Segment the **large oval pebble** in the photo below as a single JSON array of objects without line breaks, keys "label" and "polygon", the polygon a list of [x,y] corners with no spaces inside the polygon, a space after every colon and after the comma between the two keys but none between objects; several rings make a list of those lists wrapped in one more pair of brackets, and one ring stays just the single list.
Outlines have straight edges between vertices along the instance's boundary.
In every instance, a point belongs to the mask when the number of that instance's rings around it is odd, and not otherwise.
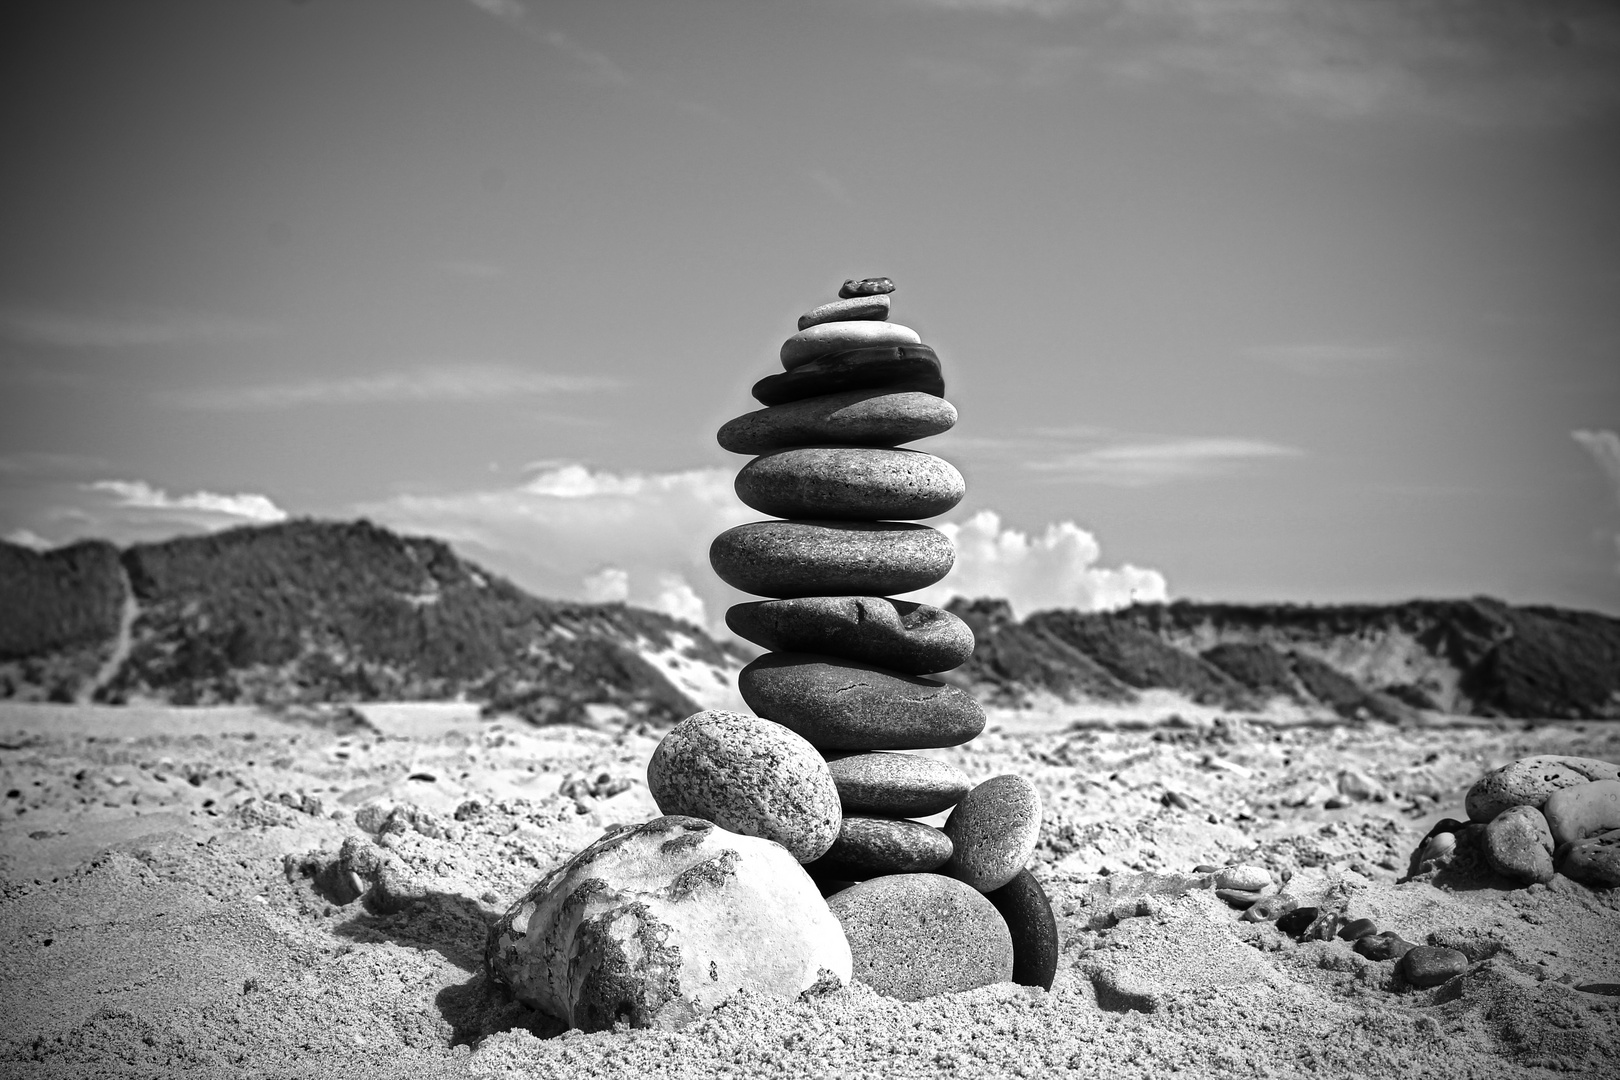
[{"label": "large oval pebble", "polygon": [[797,325],[799,330],[823,323],[852,320],[886,320],[890,312],[891,300],[887,294],[846,298],[817,306],[799,317]]},{"label": "large oval pebble", "polygon": [[1515,806],[1503,811],[1484,827],[1483,844],[1487,860],[1497,872],[1525,883],[1549,883],[1554,875],[1553,852],[1555,844],[1547,820],[1541,811],[1529,806]]},{"label": "large oval pebble", "polygon": [[718,443],[733,453],[760,454],[782,448],[819,444],[888,447],[943,433],[954,426],[958,411],[942,397],[917,391],[892,392],[881,388],[856,390],[811,397],[752,412],[728,421],[718,432]]},{"label": "large oval pebble", "polygon": [[853,596],[812,596],[738,604],[727,611],[726,624],[734,633],[771,651],[820,653],[918,675],[946,671],[968,661],[976,644],[971,628],[957,616],[941,608],[883,597]]},{"label": "large oval pebble", "polygon": [[954,852],[946,871],[982,892],[998,889],[1016,877],[1032,856],[1039,834],[1041,811],[1040,796],[1028,779],[1014,773],[992,777],[971,790],[954,808],[943,829],[953,842]]},{"label": "large oval pebble", "polygon": [[1529,805],[1539,809],[1555,791],[1593,781],[1620,779],[1620,765],[1598,759],[1571,756],[1541,755],[1520,759],[1486,774],[1469,789],[1465,802],[1469,818],[1476,822],[1488,822],[1503,810],[1516,805]]},{"label": "large oval pebble", "polygon": [[1620,829],[1620,781],[1606,780],[1562,788],[1551,795],[1542,808],[1554,847],[1596,835]]},{"label": "large oval pebble", "polygon": [[1012,981],[1022,985],[1039,986],[1050,991],[1057,970],[1060,948],[1057,925],[1049,900],[1039,882],[1028,869],[1022,869],[1009,883],[984,895],[1002,915],[1011,935],[1014,959]]},{"label": "large oval pebble", "polygon": [[1412,985],[1426,988],[1440,985],[1469,970],[1467,955],[1458,950],[1444,947],[1418,946],[1405,952],[1401,960],[1403,973]]},{"label": "large oval pebble", "polygon": [[928,816],[951,808],[972,788],[971,779],[961,770],[948,762],[912,754],[888,752],[829,753],[828,765],[845,812],[910,817]]},{"label": "large oval pebble", "polygon": [[955,746],[973,739],[984,729],[986,714],[973,697],[955,686],[815,654],[769,653],[748,664],[738,676],[738,689],[753,711],[795,731],[821,750],[898,750]]},{"label": "large oval pebble", "polygon": [[1620,829],[1587,838],[1559,847],[1557,854],[1557,871],[1565,876],[1595,888],[1610,888],[1620,886]]},{"label": "large oval pebble", "polygon": [[1008,926],[988,899],[960,882],[938,874],[904,874],[873,878],[829,896],[828,905],[843,927],[851,950],[853,977],[886,996],[908,1001],[1011,980],[1013,970],[1013,945]]},{"label": "large oval pebble", "polygon": [[745,465],[735,479],[735,492],[744,503],[763,513],[782,518],[876,520],[914,520],[943,514],[958,504],[965,494],[965,482],[959,471],[944,459],[922,452],[899,449],[845,447],[804,447],[781,450],[757,458]]},{"label": "large oval pebble", "polygon": [[801,330],[785,340],[780,351],[780,359],[784,368],[790,371],[810,361],[838,353],[867,348],[891,346],[917,345],[922,342],[916,331],[908,327],[884,321],[854,320],[820,323]]},{"label": "large oval pebble", "polygon": [[954,563],[954,547],[944,533],[920,524],[881,522],[760,521],[734,527],[716,537],[710,548],[711,566],[724,582],[749,593],[781,598],[821,595],[884,595],[921,589],[942,579]]},{"label": "large oval pebble", "polygon": [[810,397],[868,388],[882,388],[892,392],[917,391],[944,397],[945,387],[938,358],[930,347],[923,345],[899,345],[867,348],[838,353],[808,361],[791,371],[769,376],[757,382],[752,389],[753,396],[764,405],[775,406]]},{"label": "large oval pebble", "polygon": [[697,713],[676,724],[655,749],[648,767],[648,787],[662,813],[702,818],[730,831],[777,841],[803,863],[819,858],[831,846],[841,827],[842,815],[838,794],[825,761],[807,741],[786,728],[763,718],[718,710]]},{"label": "large oval pebble", "polygon": [[951,839],[938,829],[920,822],[901,819],[846,815],[838,836],[827,852],[807,869],[819,877],[857,881],[886,874],[927,872],[938,869],[949,860],[952,850]]}]

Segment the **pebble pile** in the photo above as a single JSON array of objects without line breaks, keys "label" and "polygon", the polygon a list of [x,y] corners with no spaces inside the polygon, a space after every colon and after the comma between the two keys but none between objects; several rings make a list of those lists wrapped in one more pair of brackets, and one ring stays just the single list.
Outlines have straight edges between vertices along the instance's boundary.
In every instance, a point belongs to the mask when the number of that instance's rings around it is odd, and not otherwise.
[{"label": "pebble pile", "polygon": [[[754,716],[708,710],[679,723],[655,750],[648,785],[662,812],[701,818],[733,831],[776,840],[789,850],[820,886],[850,942],[855,977],[889,995],[910,1000],[1010,979],[1051,988],[1059,950],[1049,899],[1027,868],[1040,829],[1041,803],[1032,783],[1017,775],[995,776],[976,786],[958,767],[911,751],[961,745],[982,732],[986,715],[969,693],[931,677],[964,663],[973,652],[974,634],[962,620],[940,608],[891,598],[941,581],[954,563],[953,545],[942,532],[916,522],[953,509],[966,493],[962,476],[947,460],[901,445],[949,430],[957,413],[945,398],[940,360],[913,329],[888,321],[894,284],[886,278],[845,281],[837,300],[806,312],[779,352],[783,371],[759,380],[752,392],[763,408],[725,423],[717,437],[725,450],[753,456],[735,479],[741,501],[772,518],[734,527],[713,540],[710,563],[724,582],[767,599],[731,607],[726,623],[738,635],[770,650],[741,671],[738,688]],[[942,829],[913,819],[951,811]]]}]

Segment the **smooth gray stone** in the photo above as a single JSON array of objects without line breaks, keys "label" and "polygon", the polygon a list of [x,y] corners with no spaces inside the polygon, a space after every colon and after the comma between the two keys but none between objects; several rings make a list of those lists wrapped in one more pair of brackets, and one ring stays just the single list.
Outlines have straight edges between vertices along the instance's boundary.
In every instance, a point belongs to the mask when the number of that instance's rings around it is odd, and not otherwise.
[{"label": "smooth gray stone", "polygon": [[816,654],[770,653],[748,664],[738,676],[739,690],[752,710],[796,732],[820,750],[899,750],[955,746],[973,739],[982,731],[987,718],[976,700],[958,687]]},{"label": "smooth gray stone", "polygon": [[1620,780],[1600,780],[1555,791],[1541,808],[1553,845],[1558,846],[1620,829]]},{"label": "smooth gray stone", "polygon": [[943,459],[917,450],[847,447],[802,447],[776,451],[756,458],[743,467],[735,479],[735,492],[744,503],[760,512],[784,518],[847,520],[912,520],[937,516],[955,507],[965,495],[965,481],[955,467]]},{"label": "smooth gray stone", "polygon": [[1407,980],[1417,987],[1431,987],[1439,985],[1467,972],[1469,963],[1466,955],[1459,950],[1442,947],[1416,946],[1403,954],[1401,961]]},{"label": "smooth gray stone", "polygon": [[928,872],[943,866],[950,858],[953,847],[949,837],[938,829],[920,822],[894,818],[846,815],[838,836],[825,854],[808,868],[812,874],[831,879],[863,880],[887,874]]},{"label": "smooth gray stone", "polygon": [[1023,869],[1011,882],[985,895],[997,909],[1008,926],[1013,943],[1014,961],[1012,981],[1021,985],[1038,986],[1050,990],[1054,981],[1060,954],[1060,941],[1053,911],[1043,888],[1028,869]]},{"label": "smooth gray stone", "polygon": [[746,592],[779,598],[825,595],[885,595],[921,589],[944,578],[954,562],[954,547],[944,533],[920,524],[887,522],[761,521],[733,527],[715,538],[710,549],[710,564],[722,581]]},{"label": "smooth gray stone", "polygon": [[760,379],[752,389],[753,396],[764,405],[775,406],[805,398],[859,389],[880,388],[893,392],[920,391],[943,397],[945,386],[938,357],[930,347],[918,344],[864,348],[817,358],[792,370]]},{"label": "smooth gray stone", "polygon": [[829,769],[846,814],[878,814],[899,817],[921,817],[941,812],[953,806],[973,787],[969,776],[948,762],[912,754],[875,751],[847,753],[832,752],[827,755]]},{"label": "smooth gray stone", "polygon": [[812,360],[857,349],[886,346],[921,345],[920,335],[910,327],[884,321],[848,320],[836,322],[825,322],[800,330],[784,341],[779,354],[783,368],[790,371]]},{"label": "smooth gray stone", "polygon": [[1620,886],[1620,829],[1586,838],[1561,846],[1556,853],[1558,872],[1569,878],[1595,888],[1611,888]]},{"label": "smooth gray stone", "polygon": [[839,291],[839,298],[848,298],[892,293],[896,287],[889,277],[875,277],[860,279],[846,279]]},{"label": "smooth gray stone", "polygon": [[1487,861],[1497,872],[1526,884],[1550,882],[1554,876],[1553,852],[1555,847],[1553,835],[1542,811],[1530,806],[1518,805],[1501,812],[1484,827],[1483,840]]},{"label": "smooth gray stone", "polygon": [[960,882],[936,873],[888,875],[859,883],[828,897],[827,904],[843,927],[852,953],[853,977],[886,996],[904,1000],[914,1000],[1011,980],[1014,968],[1013,941],[1005,921],[988,899]]},{"label": "smooth gray stone", "polygon": [[797,324],[799,330],[827,322],[857,320],[887,320],[890,310],[891,302],[889,296],[885,295],[859,296],[842,299],[817,306],[799,317]]},{"label": "smooth gray stone", "polygon": [[947,671],[964,663],[972,656],[975,640],[971,628],[957,616],[941,608],[877,596],[810,596],[788,599],[751,602],[733,606],[726,614],[727,625],[734,633],[771,651],[820,653],[918,675]]},{"label": "smooth gray stone", "polygon": [[731,831],[778,842],[803,864],[819,858],[837,837],[842,819],[841,803],[824,759],[802,738],[785,727],[759,717],[717,710],[699,712],[675,725],[654,750],[647,771],[649,791],[663,814],[703,818]]},{"label": "smooth gray stone", "polygon": [[893,446],[946,432],[957,422],[957,409],[940,396],[918,391],[892,392],[882,388],[854,390],[811,397],[755,411],[728,421],[718,432],[718,443],[733,453],[760,454],[795,446],[818,445]]},{"label": "smooth gray stone", "polygon": [[973,789],[954,808],[943,829],[956,845],[947,872],[985,893],[999,888],[1015,878],[1032,857],[1039,833],[1041,817],[1040,797],[1029,780],[1017,774],[1004,774],[990,778]]}]

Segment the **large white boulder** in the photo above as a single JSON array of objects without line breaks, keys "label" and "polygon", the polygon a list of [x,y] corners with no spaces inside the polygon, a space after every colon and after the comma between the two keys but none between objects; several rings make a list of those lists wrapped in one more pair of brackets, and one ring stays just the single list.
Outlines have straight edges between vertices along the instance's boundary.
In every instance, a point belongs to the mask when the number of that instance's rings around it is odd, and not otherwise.
[{"label": "large white boulder", "polygon": [[492,929],[485,956],[490,977],[525,1004],[585,1031],[616,1026],[676,1028],[703,1016],[727,996],[744,989],[788,998],[840,988],[851,978],[851,953],[843,930],[804,869],[786,849],[773,841],[735,834],[693,817],[666,816],[641,824],[616,828],[540,880]]}]

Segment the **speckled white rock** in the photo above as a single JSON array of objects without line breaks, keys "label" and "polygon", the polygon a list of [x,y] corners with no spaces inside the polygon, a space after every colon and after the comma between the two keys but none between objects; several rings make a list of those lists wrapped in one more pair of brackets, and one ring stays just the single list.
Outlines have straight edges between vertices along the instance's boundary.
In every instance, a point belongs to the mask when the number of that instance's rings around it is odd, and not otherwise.
[{"label": "speckled white rock", "polygon": [[780,359],[784,369],[789,370],[820,357],[851,350],[881,346],[921,344],[921,340],[916,331],[908,327],[884,321],[852,320],[819,323],[799,331],[786,340],[780,349]]},{"label": "speckled white rock", "polygon": [[1245,864],[1226,867],[1215,874],[1215,887],[1258,892],[1274,884],[1271,874],[1265,867]]},{"label": "speckled white rock", "polygon": [[639,825],[618,827],[544,877],[492,927],[484,956],[490,978],[525,1004],[586,1032],[611,1028],[621,1020],[633,1027],[677,1028],[702,1017],[727,996],[742,991],[786,998],[839,988],[851,979],[851,954],[844,932],[807,874],[778,844],[726,832],[708,822],[684,817],[664,817]]},{"label": "speckled white rock", "polygon": [[943,828],[955,846],[945,872],[980,891],[990,892],[1008,883],[1022,871],[1033,854],[1041,822],[1040,796],[1028,779],[1014,773],[992,777],[971,790],[956,805]]},{"label": "speckled white rock", "polygon": [[814,325],[837,321],[886,320],[890,311],[891,301],[887,294],[868,296],[860,296],[837,300],[814,308],[798,318],[798,329],[802,331]]},{"label": "speckled white rock", "polygon": [[1553,793],[1542,807],[1554,848],[1590,837],[1620,829],[1620,781],[1608,780],[1567,787]]},{"label": "speckled white rock", "polygon": [[1510,806],[1525,805],[1541,808],[1554,791],[1592,781],[1620,779],[1620,765],[1597,759],[1569,756],[1542,755],[1520,759],[1486,774],[1470,788],[1465,803],[1469,818],[1476,822],[1487,822]]},{"label": "speckled white rock", "polygon": [[649,789],[662,813],[703,818],[735,832],[777,841],[801,862],[810,862],[824,854],[837,836],[843,819],[839,797],[826,761],[810,743],[787,728],[764,718],[710,709],[687,718],[673,727],[654,751],[648,767]]},{"label": "speckled white rock", "polygon": [[1485,826],[1482,838],[1487,861],[1497,872],[1525,883],[1549,883],[1554,875],[1553,851],[1555,846],[1548,822],[1542,812],[1533,807],[1520,805],[1504,810]]}]

